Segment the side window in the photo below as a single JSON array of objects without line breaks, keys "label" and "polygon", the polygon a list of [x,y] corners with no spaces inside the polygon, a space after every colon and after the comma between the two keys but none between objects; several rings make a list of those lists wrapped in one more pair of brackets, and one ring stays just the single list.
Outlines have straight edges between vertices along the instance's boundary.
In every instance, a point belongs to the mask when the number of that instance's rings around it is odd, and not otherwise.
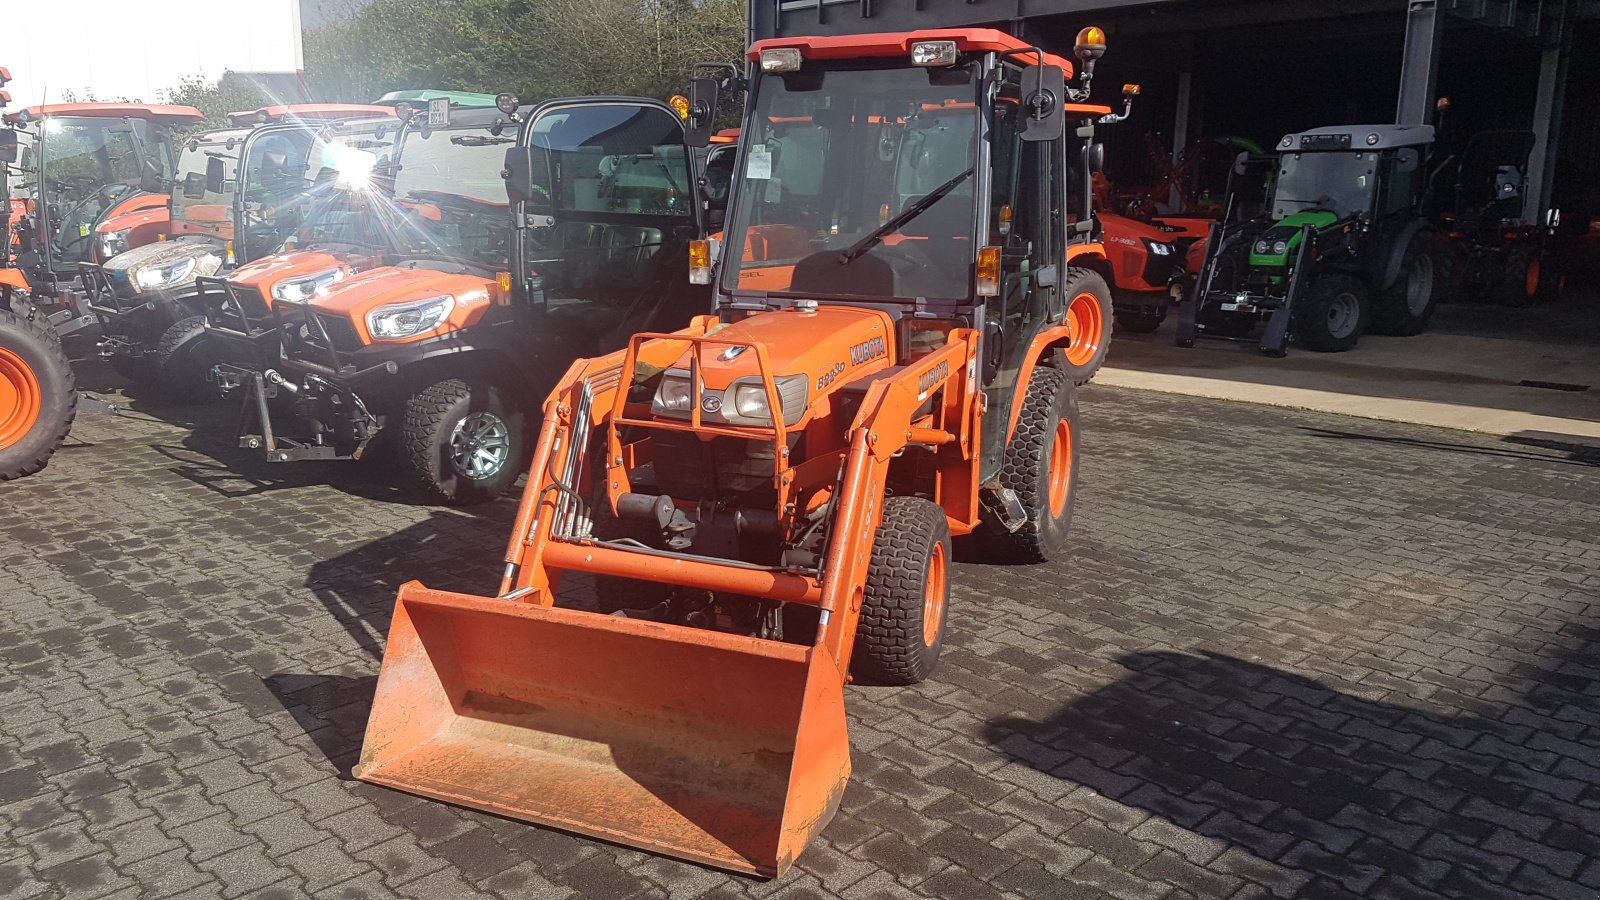
[{"label": "side window", "polygon": [[678,216],[691,216],[693,196],[690,168],[680,126],[669,113],[653,107],[598,105],[554,110],[540,117],[533,127],[533,148],[544,156],[535,162],[536,181],[557,209],[571,213],[615,213]]},{"label": "side window", "polygon": [[1385,188],[1385,199],[1383,209],[1385,213],[1394,213],[1408,209],[1412,204],[1412,200],[1417,184],[1417,178],[1420,165],[1419,152],[1414,148],[1401,148],[1396,154],[1392,162],[1391,175]]}]

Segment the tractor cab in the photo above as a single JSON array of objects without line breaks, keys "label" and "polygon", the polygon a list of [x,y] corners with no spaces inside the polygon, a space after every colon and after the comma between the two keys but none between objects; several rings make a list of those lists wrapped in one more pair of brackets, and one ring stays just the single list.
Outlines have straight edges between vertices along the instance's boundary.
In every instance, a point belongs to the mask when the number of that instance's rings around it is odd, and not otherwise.
[{"label": "tractor cab", "polygon": [[177,159],[176,133],[201,122],[203,115],[191,107],[121,103],[66,103],[30,107],[5,116],[6,123],[29,133],[35,147],[31,176],[36,184],[35,213],[29,217],[21,260],[34,293],[49,293],[59,284],[78,277],[78,263],[98,260],[94,237],[96,228],[106,218],[144,208],[164,207]]},{"label": "tractor cab", "polygon": [[1193,299],[1181,313],[1178,344],[1190,347],[1197,336],[1256,341],[1256,325],[1265,324],[1258,341],[1263,354],[1284,355],[1291,336],[1310,349],[1327,352],[1349,350],[1369,327],[1392,335],[1421,332],[1432,310],[1439,281],[1432,232],[1422,213],[1427,184],[1426,158],[1434,138],[1432,126],[1356,125],[1324,127],[1283,137],[1266,173],[1260,157],[1241,156],[1236,163],[1225,217],[1212,232]]}]

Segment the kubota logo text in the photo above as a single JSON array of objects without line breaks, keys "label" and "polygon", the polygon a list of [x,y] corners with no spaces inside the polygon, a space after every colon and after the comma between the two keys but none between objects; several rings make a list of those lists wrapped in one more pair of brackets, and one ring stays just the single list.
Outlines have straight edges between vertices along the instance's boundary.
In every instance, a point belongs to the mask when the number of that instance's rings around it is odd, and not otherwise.
[{"label": "kubota logo text", "polygon": [[949,361],[943,361],[919,377],[918,388],[920,398],[925,398],[934,386],[949,378]]},{"label": "kubota logo text", "polygon": [[880,337],[853,346],[850,350],[850,360],[852,365],[858,366],[877,358],[886,355],[886,345],[884,339]]}]

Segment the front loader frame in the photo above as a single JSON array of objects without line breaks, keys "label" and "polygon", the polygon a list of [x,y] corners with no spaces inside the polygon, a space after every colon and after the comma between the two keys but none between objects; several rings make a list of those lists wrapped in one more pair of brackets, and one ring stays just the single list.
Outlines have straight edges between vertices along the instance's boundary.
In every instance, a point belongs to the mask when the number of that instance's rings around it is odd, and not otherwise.
[{"label": "front loader frame", "polygon": [[[1181,305],[1177,336],[1179,346],[1192,346],[1196,338],[1250,342],[1254,340],[1248,336],[1207,333],[1204,313],[1211,308],[1229,316],[1250,317],[1268,316],[1266,328],[1257,343],[1260,351],[1268,356],[1281,357],[1287,353],[1292,318],[1314,274],[1310,269],[1318,238],[1317,230],[1306,224],[1300,230],[1300,243],[1292,266],[1286,276],[1289,282],[1284,296],[1278,297],[1247,291],[1239,284],[1220,286],[1216,283],[1216,275],[1224,252],[1240,252],[1234,249],[1223,250],[1229,236],[1221,226],[1214,230],[1208,242],[1205,262],[1192,301]],[[1244,269],[1235,266],[1240,278],[1244,278]]]}]

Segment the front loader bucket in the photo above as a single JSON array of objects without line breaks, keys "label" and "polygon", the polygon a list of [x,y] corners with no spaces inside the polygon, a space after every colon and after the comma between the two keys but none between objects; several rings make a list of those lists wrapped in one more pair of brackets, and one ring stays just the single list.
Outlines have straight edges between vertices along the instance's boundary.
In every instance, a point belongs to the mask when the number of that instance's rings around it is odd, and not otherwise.
[{"label": "front loader bucket", "polygon": [[591,613],[434,591],[413,583],[401,587],[356,776],[361,780],[726,869],[770,877],[780,876],[834,813],[850,772],[841,675],[828,656],[808,647]]}]

